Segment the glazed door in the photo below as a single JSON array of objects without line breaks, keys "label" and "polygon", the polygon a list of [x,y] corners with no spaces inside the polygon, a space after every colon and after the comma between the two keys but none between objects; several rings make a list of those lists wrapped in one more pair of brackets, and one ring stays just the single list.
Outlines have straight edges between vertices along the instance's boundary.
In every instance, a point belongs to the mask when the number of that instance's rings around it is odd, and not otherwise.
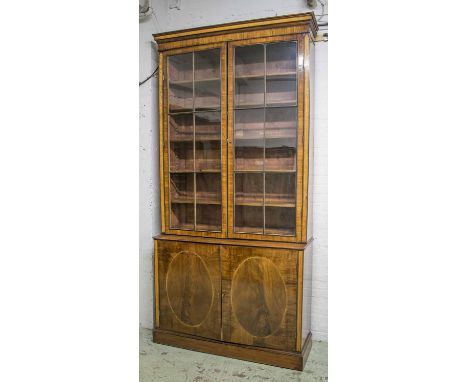
[{"label": "glazed door", "polygon": [[292,351],[296,350],[297,306],[297,273],[298,251],[291,250],[256,248],[252,247],[222,246],[222,288],[223,340],[236,343]]},{"label": "glazed door", "polygon": [[221,281],[220,258],[220,249],[219,245],[199,244],[180,242],[169,242],[159,241],[157,251],[158,261],[157,265],[159,301],[158,306],[159,328],[214,339],[221,339],[221,299],[220,293]]},{"label": "glazed door", "polygon": [[163,77],[161,83],[163,85],[161,139],[163,149],[161,178],[164,222],[162,227],[165,233],[214,237],[225,237],[227,229],[226,150],[225,120],[226,116],[226,85],[225,44],[214,44],[201,47],[182,49],[162,53]]},{"label": "glazed door", "polygon": [[228,79],[229,85],[229,173],[228,177],[229,203],[229,237],[266,240],[301,241],[301,231],[303,152],[304,42],[304,36],[281,36],[244,41],[234,42],[229,45]]}]

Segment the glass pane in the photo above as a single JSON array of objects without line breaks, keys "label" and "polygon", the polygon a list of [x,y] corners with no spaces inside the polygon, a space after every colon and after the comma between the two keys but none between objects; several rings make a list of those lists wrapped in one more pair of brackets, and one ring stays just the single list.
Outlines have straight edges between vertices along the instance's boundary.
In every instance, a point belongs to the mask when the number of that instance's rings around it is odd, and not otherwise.
[{"label": "glass pane", "polygon": [[221,173],[197,173],[196,178],[196,230],[200,230],[217,231],[221,230],[221,196],[222,192],[221,187]]},{"label": "glass pane", "polygon": [[195,159],[195,167],[196,171],[220,171],[221,167],[221,127],[220,112],[204,112],[195,114],[195,140],[196,144]]},{"label": "glass pane", "polygon": [[196,231],[221,231],[221,205],[197,205],[197,222]]},{"label": "glass pane", "polygon": [[211,50],[207,50],[196,52],[194,54],[195,81],[200,80],[205,80],[220,79],[220,49],[213,49]]},{"label": "glass pane", "polygon": [[220,49],[214,49],[194,53],[195,86],[195,109],[201,110],[206,109],[219,109],[220,105],[221,92],[220,73]]},{"label": "glass pane", "polygon": [[276,138],[274,139],[265,139],[265,163],[264,165],[265,171],[295,171],[296,153],[296,138]]},{"label": "glass pane", "polygon": [[296,74],[288,75],[278,75],[270,77],[267,77],[266,84],[266,102],[267,106],[288,106],[296,104]]},{"label": "glass pane", "polygon": [[235,139],[264,139],[264,109],[262,108],[260,109],[247,109],[239,110],[235,111],[234,133]]},{"label": "glass pane", "polygon": [[[221,114],[219,110],[221,103],[221,73],[220,48],[190,53],[168,56],[168,67],[169,117],[168,116],[170,187],[170,227],[176,229],[220,231],[222,217],[221,194]],[[218,109],[218,111],[196,112],[196,110]]]},{"label": "glass pane", "polygon": [[180,142],[193,141],[193,116],[192,112],[187,114],[178,114],[169,116],[169,126],[170,132],[169,137],[170,141],[174,142],[175,141]]},{"label": "glass pane", "polygon": [[265,173],[265,206],[295,207],[296,181],[295,173]]},{"label": "glass pane", "polygon": [[168,57],[169,91],[169,112],[189,111],[193,109],[193,53],[185,53],[187,54],[176,55]]},{"label": "glass pane", "polygon": [[263,171],[264,155],[264,139],[235,139],[235,171]]},{"label": "glass pane", "polygon": [[234,228],[235,232],[254,233],[278,235],[295,235],[296,191],[297,108],[297,43],[293,41],[241,47],[235,47],[234,109],[234,153],[235,187]]},{"label": "glass pane", "polygon": [[266,46],[266,74],[269,75],[283,74],[290,73],[295,74],[297,65],[296,63],[297,51],[297,46],[295,41],[288,42],[283,42],[268,44]]},{"label": "glass pane", "polygon": [[251,206],[245,206],[241,205],[235,207],[235,225],[234,230],[238,233],[256,233],[263,234],[263,207]]},{"label": "glass pane", "polygon": [[195,109],[199,110],[214,109],[220,109],[220,99],[221,95],[220,88],[220,80],[203,80],[195,82]]},{"label": "glass pane", "polygon": [[171,228],[180,229],[194,229],[194,173],[179,173],[177,174],[170,174],[170,193],[171,211],[170,224]]},{"label": "glass pane", "polygon": [[264,198],[264,184],[263,186],[264,177],[263,173],[235,173],[235,205],[263,206]]},{"label": "glass pane", "polygon": [[263,76],[258,78],[237,78],[235,81],[235,107],[241,107],[246,108],[264,106],[265,85],[265,81]]},{"label": "glass pane", "polygon": [[221,204],[221,173],[196,173],[196,192],[197,198],[196,200],[197,204]]},{"label": "glass pane", "polygon": [[250,45],[252,46],[236,47],[235,50],[235,75],[238,79],[240,77],[251,76],[259,76],[263,77],[265,72],[264,49],[264,45]]},{"label": "glass pane", "polygon": [[266,109],[265,122],[265,137],[273,139],[278,138],[292,138],[296,139],[297,133],[297,107],[291,107],[289,108],[270,108]]},{"label": "glass pane", "polygon": [[171,214],[170,221],[172,229],[191,230],[195,229],[194,228],[194,208],[193,204],[185,204],[171,203]]},{"label": "glass pane", "polygon": [[265,234],[282,235],[295,235],[295,207],[291,208],[277,207],[271,207],[267,206],[265,209]]}]

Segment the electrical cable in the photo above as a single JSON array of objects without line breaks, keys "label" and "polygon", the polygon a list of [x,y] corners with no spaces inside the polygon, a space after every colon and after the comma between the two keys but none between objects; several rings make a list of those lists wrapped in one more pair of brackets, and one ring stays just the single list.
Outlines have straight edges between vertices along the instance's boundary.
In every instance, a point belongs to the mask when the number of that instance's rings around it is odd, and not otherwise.
[{"label": "electrical cable", "polygon": [[159,66],[157,67],[156,68],[153,73],[144,80],[140,82],[139,81],[139,86],[140,86],[145,83],[150,79],[153,77],[157,77],[156,76],[158,72]]},{"label": "electrical cable", "polygon": [[[321,1],[323,0],[317,0],[320,4],[322,9],[322,13],[317,20],[317,22],[320,21],[325,14],[325,4]],[[324,0],[326,1],[328,0]]]}]

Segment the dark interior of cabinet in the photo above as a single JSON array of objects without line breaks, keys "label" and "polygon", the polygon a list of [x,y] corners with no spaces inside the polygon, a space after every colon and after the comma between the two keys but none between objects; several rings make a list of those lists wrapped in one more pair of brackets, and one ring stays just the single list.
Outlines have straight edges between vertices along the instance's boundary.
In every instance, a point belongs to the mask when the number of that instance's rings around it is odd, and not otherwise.
[{"label": "dark interior of cabinet", "polygon": [[264,193],[264,177],[263,173],[235,173],[235,205],[263,205]]},{"label": "dark interior of cabinet", "polygon": [[171,205],[171,209],[170,224],[172,229],[194,230],[194,205],[190,204],[172,203]]},{"label": "dark interior of cabinet", "polygon": [[280,235],[294,235],[295,231],[295,208],[283,207],[273,207],[265,206],[265,234]]},{"label": "dark interior of cabinet", "polygon": [[221,204],[221,173],[196,173],[196,188],[197,204]]},{"label": "dark interior of cabinet", "polygon": [[294,207],[295,203],[296,183],[296,178],[295,173],[265,173],[265,203],[267,206]]},{"label": "dark interior of cabinet", "polygon": [[205,80],[220,79],[220,49],[213,49],[211,50],[205,50],[199,51],[194,53],[194,70],[195,74],[194,76],[195,80]]},{"label": "dark interior of cabinet", "polygon": [[258,206],[236,205],[235,210],[235,226],[234,228],[235,232],[246,233],[263,233],[263,223],[264,219],[263,206]]},{"label": "dark interior of cabinet", "polygon": [[178,114],[169,116],[169,128],[170,134],[169,138],[171,142],[180,141],[193,141],[193,113],[187,113],[185,114]]},{"label": "dark interior of cabinet", "polygon": [[171,203],[193,203],[194,197],[194,173],[171,173],[170,176],[170,183]]},{"label": "dark interior of cabinet", "polygon": [[267,139],[265,142],[265,156],[264,165],[265,171],[295,171],[296,147],[296,139],[277,139],[271,140]]},{"label": "dark interior of cabinet", "polygon": [[265,112],[265,138],[269,139],[280,138],[296,138],[297,124],[297,107],[288,107],[284,108],[267,108]]},{"label": "dark interior of cabinet", "polygon": [[170,141],[170,151],[169,155],[170,163],[170,171],[174,172],[187,171],[192,171],[193,169],[194,160],[193,141]]},{"label": "dark interior of cabinet", "polygon": [[201,231],[221,231],[221,205],[201,205],[197,204],[197,215],[196,220],[197,218],[196,230]]}]

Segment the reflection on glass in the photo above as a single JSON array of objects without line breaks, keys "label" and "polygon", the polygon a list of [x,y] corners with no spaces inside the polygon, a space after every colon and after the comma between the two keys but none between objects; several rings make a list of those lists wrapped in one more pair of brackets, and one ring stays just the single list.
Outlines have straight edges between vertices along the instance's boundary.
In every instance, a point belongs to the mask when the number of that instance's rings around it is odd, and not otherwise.
[{"label": "reflection on glass", "polygon": [[267,108],[265,118],[265,137],[273,139],[276,138],[296,138],[297,126],[297,107],[290,107],[288,108]]},{"label": "reflection on glass", "polygon": [[208,231],[220,231],[222,211],[221,204],[221,158],[220,81],[220,48],[170,56],[168,62],[169,115],[168,120],[170,187],[170,227],[174,229]]},{"label": "reflection on glass", "polygon": [[265,171],[295,171],[296,155],[296,140],[289,138],[278,138],[274,139],[265,139],[265,160],[264,165]]},{"label": "reflection on glass", "polygon": [[264,201],[264,187],[263,185],[264,177],[263,173],[235,173],[235,199],[236,205],[258,205],[262,206]]},{"label": "reflection on glass", "polygon": [[234,133],[235,139],[264,139],[264,108],[260,109],[244,109],[235,111]]},{"label": "reflection on glass", "polygon": [[244,108],[253,107],[263,106],[265,101],[264,97],[265,93],[265,81],[263,77],[258,78],[237,78],[235,81],[235,106]]},{"label": "reflection on glass", "polygon": [[194,229],[194,173],[178,173],[176,174],[170,174],[170,195],[171,207],[170,226],[174,229],[182,229],[187,230]]},{"label": "reflection on glass", "polygon": [[221,204],[221,173],[196,173],[196,183],[197,187],[196,194],[196,198],[197,204]]},{"label": "reflection on glass", "polygon": [[250,233],[263,234],[263,223],[264,219],[263,214],[263,206],[254,206],[236,205],[235,210],[235,225],[234,230],[238,233]]},{"label": "reflection on glass", "polygon": [[264,55],[264,45],[250,45],[252,46],[236,47],[235,50],[235,75],[238,79],[240,77],[251,76],[263,76],[265,72]]},{"label": "reflection on glass", "polygon": [[267,75],[276,75],[282,73],[296,73],[296,69],[297,65],[296,63],[297,49],[295,41],[290,41],[286,42],[282,42],[269,44],[266,45],[266,71]]},{"label": "reflection on glass", "polygon": [[269,206],[294,207],[295,203],[295,190],[296,184],[295,177],[295,173],[265,173],[265,204]]},{"label": "reflection on glass", "polygon": [[296,78],[295,74],[292,75],[276,76],[269,78],[267,76],[266,87],[266,102],[267,106],[274,106],[279,105],[283,106],[296,105]]},{"label": "reflection on glass", "polygon": [[220,49],[215,49],[213,50],[209,50],[197,52],[194,53],[195,83],[195,109],[199,110],[214,109],[219,109],[220,107],[221,90],[220,75]]},{"label": "reflection on glass", "polygon": [[221,127],[220,112],[204,112],[195,114],[195,141],[196,145],[195,158],[195,167],[196,171],[220,171],[221,167]]},{"label": "reflection on glass", "polygon": [[249,233],[275,235],[295,235],[296,197],[296,160],[297,138],[297,43],[288,41],[268,44],[240,47],[235,47],[234,106],[234,186],[235,190],[234,201],[234,231],[238,233]]},{"label": "reflection on glass", "polygon": [[169,136],[171,141],[193,141],[193,113],[188,113],[186,114],[178,114],[169,116],[169,124],[170,134]]},{"label": "reflection on glass", "polygon": [[295,208],[270,207],[266,206],[265,209],[265,234],[280,235],[294,235],[295,231]]},{"label": "reflection on glass", "polygon": [[168,59],[169,89],[169,112],[179,112],[188,111],[193,108],[193,62],[192,53],[187,53],[185,54],[169,56]]},{"label": "reflection on glass", "polygon": [[264,162],[264,140],[254,139],[236,139],[235,144],[235,171],[262,171]]},{"label": "reflection on glass", "polygon": [[220,78],[220,49],[214,49],[210,50],[199,51],[194,53],[195,80],[211,80]]}]

